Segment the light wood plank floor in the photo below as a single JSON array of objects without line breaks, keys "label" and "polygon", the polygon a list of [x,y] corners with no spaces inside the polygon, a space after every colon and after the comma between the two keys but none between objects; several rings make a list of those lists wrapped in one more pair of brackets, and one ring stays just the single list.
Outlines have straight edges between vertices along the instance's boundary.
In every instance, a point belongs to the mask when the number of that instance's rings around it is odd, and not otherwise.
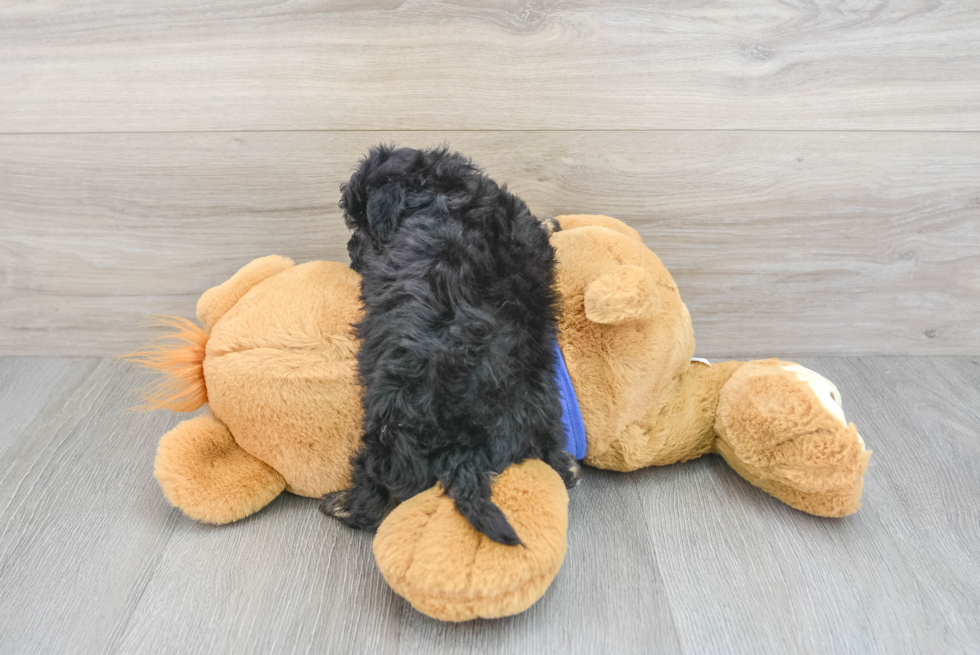
[{"label": "light wood plank floor", "polygon": [[743,482],[716,457],[626,474],[590,470],[571,496],[569,551],[563,568],[545,597],[526,613],[509,619],[453,625],[435,622],[417,613],[387,588],[372,562],[369,535],[350,531],[318,515],[313,501],[286,495],[251,519],[217,529],[192,522],[167,505],[151,475],[156,440],[183,416],[126,412],[144,376],[113,359],[0,358],[0,462],[0,653],[535,653],[974,653],[980,651],[980,362],[975,358],[815,358],[799,360],[837,382],[844,396],[845,409],[873,451],[861,512],[843,520],[818,519],[792,510]]}]

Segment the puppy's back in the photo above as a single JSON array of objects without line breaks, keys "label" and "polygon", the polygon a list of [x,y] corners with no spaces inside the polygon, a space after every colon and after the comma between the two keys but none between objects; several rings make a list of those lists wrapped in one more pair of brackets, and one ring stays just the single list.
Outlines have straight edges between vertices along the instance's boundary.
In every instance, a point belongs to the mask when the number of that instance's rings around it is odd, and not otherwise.
[{"label": "puppy's back", "polygon": [[490,473],[529,456],[542,457],[542,445],[556,441],[553,426],[560,422],[557,393],[552,380],[554,323],[553,254],[546,229],[532,216],[523,202],[482,174],[468,159],[443,149],[420,151],[383,147],[372,150],[343,191],[342,204],[353,232],[349,246],[353,266],[361,272],[365,315],[357,330],[362,342],[358,366],[365,391],[365,446],[389,457],[387,485],[397,497],[410,497],[439,480],[474,527],[501,543],[517,543],[517,537],[499,509],[489,501]]}]

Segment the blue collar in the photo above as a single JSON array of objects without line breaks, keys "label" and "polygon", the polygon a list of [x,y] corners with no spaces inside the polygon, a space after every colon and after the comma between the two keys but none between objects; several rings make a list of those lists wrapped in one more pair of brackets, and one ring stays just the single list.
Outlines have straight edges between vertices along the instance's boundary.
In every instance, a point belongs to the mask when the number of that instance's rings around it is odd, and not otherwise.
[{"label": "blue collar", "polygon": [[587,444],[585,428],[576,394],[557,340],[554,340],[555,362],[555,379],[558,386],[562,412],[561,419],[566,438],[565,449],[578,461],[585,457]]}]

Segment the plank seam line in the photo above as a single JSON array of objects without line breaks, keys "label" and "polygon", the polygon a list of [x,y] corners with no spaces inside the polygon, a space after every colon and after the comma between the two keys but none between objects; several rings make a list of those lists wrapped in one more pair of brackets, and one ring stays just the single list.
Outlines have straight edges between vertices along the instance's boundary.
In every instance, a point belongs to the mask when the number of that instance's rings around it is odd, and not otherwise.
[{"label": "plank seam line", "polygon": [[184,516],[174,507],[165,521],[170,526],[165,542],[161,547],[152,565],[152,570],[139,589],[138,594],[132,604],[131,609],[110,636],[111,641],[106,644],[106,652],[119,653],[126,638],[131,631],[134,618],[139,610],[143,598],[156,576],[169,549],[177,528],[178,521]]},{"label": "plank seam line", "polygon": [[531,128],[525,129],[462,129],[440,128],[383,128],[361,129],[288,129],[189,130],[77,131],[56,131],[0,132],[0,137],[35,136],[128,135],[201,134],[251,134],[308,133],[338,134],[379,133],[478,133],[495,134],[518,133],[776,133],[866,134],[958,134],[967,135],[980,134],[980,128],[975,130],[883,129],[772,129],[750,128],[621,128],[599,129],[590,128],[546,129]]}]

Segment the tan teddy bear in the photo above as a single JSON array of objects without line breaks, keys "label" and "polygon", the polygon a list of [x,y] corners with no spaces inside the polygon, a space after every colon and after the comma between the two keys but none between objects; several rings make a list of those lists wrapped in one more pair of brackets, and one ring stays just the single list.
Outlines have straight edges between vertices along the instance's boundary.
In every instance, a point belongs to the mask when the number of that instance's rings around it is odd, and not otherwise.
[{"label": "tan teddy bear", "polygon": [[[778,360],[708,364],[693,360],[694,340],[690,317],[671,276],[634,229],[605,216],[564,216],[552,240],[558,258],[559,345],[578,400],[587,439],[585,464],[624,472],[719,453],[744,479],[799,510],[822,516],[844,516],[857,510],[869,454],[854,426],[846,423],[835,386],[811,370]],[[190,411],[208,402],[211,413],[183,422],[160,439],[155,474],[168,500],[192,518],[211,523],[231,522],[261,509],[284,490],[313,498],[347,487],[350,456],[358,445],[361,413],[355,359],[357,344],[350,326],[360,317],[359,277],[342,263],[315,262],[299,265],[278,256],[255,260],[201,297],[197,313],[204,330],[187,321],[177,322],[177,339],[134,354],[135,360],[165,373],[164,386],[148,395],[148,406]],[[393,589],[430,617],[454,621],[505,616],[523,611],[543,595],[558,571],[565,555],[568,495],[557,473],[538,460],[529,460],[505,470],[494,482],[493,497],[527,547],[505,547],[474,531],[437,486],[401,504],[382,522],[373,545],[378,566]]]}]

